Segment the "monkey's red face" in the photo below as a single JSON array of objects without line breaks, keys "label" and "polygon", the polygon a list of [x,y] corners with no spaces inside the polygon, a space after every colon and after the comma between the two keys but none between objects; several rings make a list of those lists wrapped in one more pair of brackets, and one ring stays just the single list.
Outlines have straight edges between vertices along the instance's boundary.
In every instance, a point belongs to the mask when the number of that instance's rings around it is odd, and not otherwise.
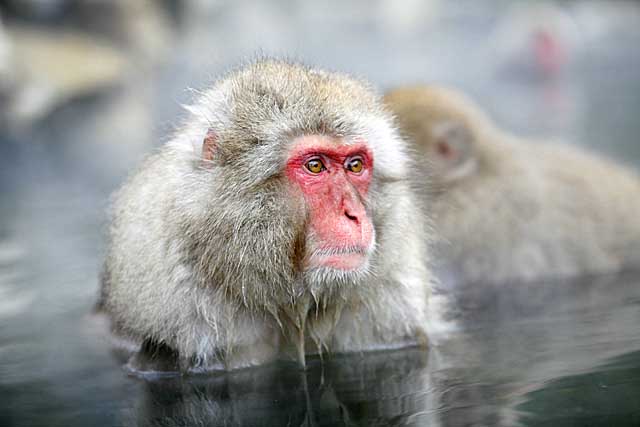
[{"label": "monkey's red face", "polygon": [[365,266],[374,244],[374,228],[365,207],[369,187],[373,172],[373,155],[364,142],[347,145],[337,138],[319,135],[308,135],[297,138],[294,146],[290,153],[285,172],[293,185],[295,191],[301,191],[308,209],[309,214],[306,269],[325,267],[342,270],[356,270]]}]

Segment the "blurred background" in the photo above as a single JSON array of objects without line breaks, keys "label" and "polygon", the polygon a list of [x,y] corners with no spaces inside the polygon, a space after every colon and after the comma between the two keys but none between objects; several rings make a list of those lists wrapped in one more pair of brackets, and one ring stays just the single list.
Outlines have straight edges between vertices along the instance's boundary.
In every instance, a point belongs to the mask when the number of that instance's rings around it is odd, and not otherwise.
[{"label": "blurred background", "polygon": [[[165,139],[182,114],[180,105],[192,99],[188,88],[199,89],[236,64],[263,54],[287,57],[327,68],[349,72],[372,80],[381,90],[404,83],[429,82],[458,86],[479,101],[500,124],[522,134],[559,137],[594,148],[620,160],[632,162],[639,156],[636,140],[640,124],[635,118],[640,108],[640,80],[637,73],[640,60],[640,4],[630,1],[476,1],[406,0],[299,2],[291,1],[117,0],[1,0],[0,5],[0,116],[3,138],[30,144],[68,144],[75,155],[117,150],[114,168],[129,168],[129,161]],[[93,174],[110,173],[103,163],[84,158]]]},{"label": "blurred background", "polygon": [[[467,92],[483,106],[500,126],[525,136],[583,145],[639,170],[640,164],[640,1],[613,1],[389,0],[327,1],[115,0],[0,0],[0,425],[116,425],[140,404],[141,385],[127,381],[105,343],[96,339],[88,316],[97,292],[109,195],[143,156],[169,139],[195,89],[202,89],[224,71],[260,55],[282,56],[330,69],[348,72],[371,80],[381,91],[398,85],[421,82],[453,85]],[[511,373],[534,367],[539,382],[575,372],[548,366],[560,354],[586,368],[622,352],[639,349],[637,306],[632,313],[619,309],[617,323],[629,326],[614,353],[609,345],[596,360],[593,346],[602,336],[581,336],[590,352],[563,352],[558,349],[567,336],[577,337],[572,317],[563,329],[552,323],[527,323],[538,342],[551,346],[544,353],[525,348],[513,355],[514,343],[523,344],[518,334],[476,341],[474,349],[489,341],[485,356],[463,362],[476,371],[448,372],[441,397],[452,424],[468,411],[475,421],[515,393],[501,380],[487,382],[498,371]],[[423,396],[435,386],[428,381],[398,395]],[[520,377],[518,384],[525,390],[538,388]],[[462,410],[454,405],[466,397],[470,403]],[[390,374],[401,387],[404,377]],[[298,403],[309,406],[309,394]],[[631,365],[637,371],[637,352]],[[390,392],[380,382],[381,394]],[[633,279],[627,287],[638,288]]]}]

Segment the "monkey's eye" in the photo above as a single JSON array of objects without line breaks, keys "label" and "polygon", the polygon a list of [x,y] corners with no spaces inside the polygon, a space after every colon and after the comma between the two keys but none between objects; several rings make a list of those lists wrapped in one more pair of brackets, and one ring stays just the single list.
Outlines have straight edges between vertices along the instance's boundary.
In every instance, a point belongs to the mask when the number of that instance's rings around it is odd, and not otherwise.
[{"label": "monkey's eye", "polygon": [[324,165],[320,159],[315,158],[310,160],[305,164],[306,169],[312,173],[317,174],[318,174],[326,169]]},{"label": "monkey's eye", "polygon": [[347,162],[346,167],[348,170],[356,174],[362,172],[364,166],[362,160],[359,158],[353,158]]}]

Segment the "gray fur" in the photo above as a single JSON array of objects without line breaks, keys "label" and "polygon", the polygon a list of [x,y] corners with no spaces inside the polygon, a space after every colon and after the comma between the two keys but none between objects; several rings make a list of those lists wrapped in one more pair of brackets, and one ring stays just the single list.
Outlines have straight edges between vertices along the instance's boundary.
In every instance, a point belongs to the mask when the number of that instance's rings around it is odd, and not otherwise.
[{"label": "gray fur", "polygon": [[[185,126],[157,154],[150,156],[115,196],[102,294],[104,306],[118,334],[130,337],[137,345],[148,339],[177,351],[185,370],[233,369],[263,363],[286,353],[303,361],[304,354],[325,351],[353,352],[423,343],[427,325],[427,302],[432,278],[428,269],[424,235],[428,234],[420,205],[410,185],[411,164],[403,144],[377,97],[365,83],[341,75],[274,60],[263,60],[249,65],[219,80],[192,106]],[[367,268],[351,273],[324,270],[302,271],[301,262],[305,249],[306,208],[302,197],[289,193],[283,170],[287,153],[296,135],[321,134],[339,136],[349,141],[356,137],[365,138],[374,154],[375,168],[367,209],[374,222],[376,245]],[[211,162],[201,160],[202,140],[210,129],[218,138],[215,156]]]},{"label": "gray fur", "polygon": [[547,278],[616,272],[621,269],[640,265],[640,180],[635,172],[566,144],[547,142],[526,141],[499,130],[475,104],[457,91],[435,86],[417,86],[397,89],[384,96],[387,104],[397,115],[401,127],[425,158],[430,156],[429,146],[435,143],[431,129],[440,123],[455,123],[465,127],[472,134],[466,155],[473,159],[474,168],[469,168],[453,180],[433,176],[436,187],[431,207],[435,227],[441,239],[436,255],[442,269],[448,276],[464,283],[526,281]]}]

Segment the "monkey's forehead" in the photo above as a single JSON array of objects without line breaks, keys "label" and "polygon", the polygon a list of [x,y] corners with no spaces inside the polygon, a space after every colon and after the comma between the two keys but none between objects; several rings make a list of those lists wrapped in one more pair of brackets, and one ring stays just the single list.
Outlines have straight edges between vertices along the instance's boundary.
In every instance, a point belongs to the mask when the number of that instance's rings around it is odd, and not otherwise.
[{"label": "monkey's forehead", "polygon": [[252,84],[258,87],[267,87],[284,92],[300,90],[304,91],[315,90],[322,92],[354,92],[361,96],[366,96],[371,91],[371,87],[364,80],[360,80],[342,73],[325,71],[321,69],[307,67],[301,64],[272,59],[255,62],[228,75],[224,80],[234,80],[244,89],[251,89]]},{"label": "monkey's forehead", "polygon": [[[405,161],[404,149],[392,125],[391,115],[383,108],[380,99],[367,83],[341,74],[314,69],[281,61],[269,60],[254,63],[233,73],[222,79],[201,97],[200,102],[189,109],[194,115],[188,128],[202,135],[193,139],[194,145],[201,142],[206,129],[211,129],[219,136],[220,155],[238,156],[238,155],[275,157],[278,153],[271,152],[288,150],[283,141],[292,141],[297,136],[305,134],[319,134],[341,136],[347,141],[356,136],[369,143],[380,167],[384,168],[385,161],[379,159],[383,157],[394,164],[396,171]],[[243,159],[228,159],[233,162]]]},{"label": "monkey's forehead", "polygon": [[379,97],[368,84],[342,74],[333,73],[275,60],[267,60],[254,63],[223,78],[201,98],[195,112],[204,116],[213,128],[221,135],[227,131],[243,132],[246,137],[261,139],[285,132],[290,133],[320,133],[342,135],[357,134],[363,131],[363,118],[388,115],[382,107]]},{"label": "monkey's forehead", "polygon": [[261,108],[269,112],[275,111],[281,113],[299,114],[305,112],[318,114],[345,113],[345,110],[367,112],[378,112],[378,101],[375,93],[366,83],[345,75],[306,68],[302,66],[276,62],[269,62],[256,64],[241,72],[236,77],[230,76],[235,83],[231,87],[230,96],[237,104],[251,108]]}]

